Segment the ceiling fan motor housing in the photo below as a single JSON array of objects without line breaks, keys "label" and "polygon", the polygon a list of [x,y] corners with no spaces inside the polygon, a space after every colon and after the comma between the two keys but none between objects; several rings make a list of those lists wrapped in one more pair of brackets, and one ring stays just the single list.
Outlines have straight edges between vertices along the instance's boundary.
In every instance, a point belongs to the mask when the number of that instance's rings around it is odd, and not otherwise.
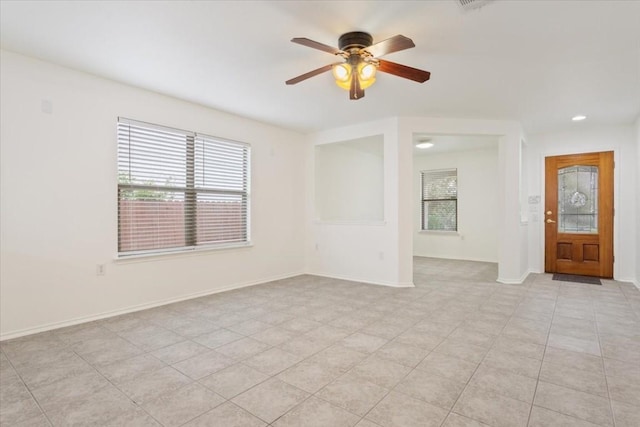
[{"label": "ceiling fan motor housing", "polygon": [[365,32],[349,32],[340,36],[339,41],[339,49],[345,51],[355,48],[361,49],[372,45],[373,39],[371,35]]}]

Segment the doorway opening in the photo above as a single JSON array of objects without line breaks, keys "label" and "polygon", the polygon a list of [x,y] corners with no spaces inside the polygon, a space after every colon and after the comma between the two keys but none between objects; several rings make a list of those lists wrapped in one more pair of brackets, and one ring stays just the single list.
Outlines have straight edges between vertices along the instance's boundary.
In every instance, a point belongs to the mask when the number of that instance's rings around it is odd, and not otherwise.
[{"label": "doorway opening", "polygon": [[[456,261],[469,261],[464,265],[469,277],[480,274],[492,281],[497,280],[499,217],[499,137],[490,135],[440,135],[417,133],[413,135],[413,242],[414,270],[418,275],[439,270]],[[417,287],[420,280],[413,280]]]}]

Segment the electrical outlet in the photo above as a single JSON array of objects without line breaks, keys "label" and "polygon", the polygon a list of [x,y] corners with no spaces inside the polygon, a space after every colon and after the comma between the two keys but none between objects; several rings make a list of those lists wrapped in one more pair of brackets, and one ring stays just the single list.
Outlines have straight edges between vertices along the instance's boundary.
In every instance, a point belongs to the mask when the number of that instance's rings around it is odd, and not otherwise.
[{"label": "electrical outlet", "polygon": [[96,267],[96,273],[98,276],[102,276],[105,275],[105,265],[103,264],[98,264]]},{"label": "electrical outlet", "polygon": [[379,253],[379,258],[380,260],[384,260],[384,253],[385,252],[381,251]]}]

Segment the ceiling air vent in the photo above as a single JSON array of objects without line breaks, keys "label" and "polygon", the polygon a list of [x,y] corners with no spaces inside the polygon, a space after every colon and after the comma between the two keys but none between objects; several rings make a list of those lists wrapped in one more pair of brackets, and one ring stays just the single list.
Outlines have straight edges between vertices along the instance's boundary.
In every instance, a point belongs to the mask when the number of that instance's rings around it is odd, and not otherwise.
[{"label": "ceiling air vent", "polygon": [[477,9],[482,7],[487,4],[494,0],[455,0],[464,10],[468,10]]}]

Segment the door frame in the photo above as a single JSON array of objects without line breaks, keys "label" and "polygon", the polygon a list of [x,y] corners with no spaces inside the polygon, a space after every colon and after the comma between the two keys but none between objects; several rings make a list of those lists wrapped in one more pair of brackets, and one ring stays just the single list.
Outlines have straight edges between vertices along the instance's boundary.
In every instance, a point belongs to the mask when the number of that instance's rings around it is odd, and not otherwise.
[{"label": "door frame", "polygon": [[[620,238],[619,237],[619,222],[618,217],[615,213],[619,211],[619,167],[615,166],[620,164],[618,147],[609,145],[595,145],[582,148],[562,148],[551,150],[547,150],[540,153],[540,158],[538,163],[540,168],[540,203],[537,210],[538,219],[537,224],[540,245],[539,252],[540,257],[539,270],[541,273],[545,273],[545,250],[546,248],[544,215],[545,207],[545,188],[546,180],[545,171],[546,165],[545,161],[546,157],[586,153],[596,152],[613,151],[614,166],[613,173],[613,189],[614,193],[613,198],[614,214],[613,219],[613,250],[614,256],[619,253]],[[614,261],[613,266],[613,280],[617,279],[619,275],[618,263]]]}]

